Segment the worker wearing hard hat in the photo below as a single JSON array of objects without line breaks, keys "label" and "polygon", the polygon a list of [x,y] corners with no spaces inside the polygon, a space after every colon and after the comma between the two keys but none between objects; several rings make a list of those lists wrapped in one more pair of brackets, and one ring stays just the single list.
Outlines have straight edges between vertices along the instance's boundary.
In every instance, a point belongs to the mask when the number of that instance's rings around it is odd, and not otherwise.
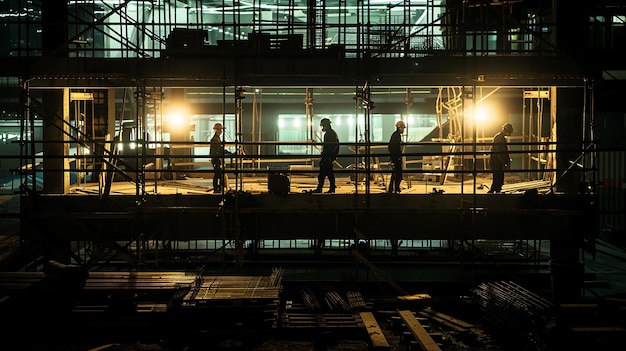
[{"label": "worker wearing hard hat", "polygon": [[321,152],[320,169],[317,188],[312,191],[314,193],[322,193],[325,179],[328,178],[330,185],[327,193],[334,193],[336,188],[333,166],[339,151],[339,140],[336,132],[331,128],[331,121],[327,118],[321,118],[320,125],[324,134],[322,148]]},{"label": "worker wearing hard hat", "polygon": [[400,120],[395,124],[396,130],[392,134],[388,145],[388,149],[390,156],[390,160],[392,167],[392,171],[388,189],[388,193],[401,193],[401,185],[403,174],[403,164],[402,159],[403,155],[402,140],[401,138],[404,133],[406,126],[404,122]]},{"label": "worker wearing hard hat", "polygon": [[229,154],[231,153],[225,150],[220,137],[223,131],[223,127],[221,123],[215,123],[213,127],[214,134],[210,141],[210,150],[211,162],[214,170],[213,183],[213,189],[214,193],[221,193],[224,189],[223,159],[225,154]]},{"label": "worker wearing hard hat", "polygon": [[501,192],[504,181],[504,170],[510,168],[510,163],[511,161],[508,148],[507,137],[513,133],[514,129],[511,123],[505,123],[500,131],[494,136],[489,161],[490,167],[492,171],[492,184],[488,193],[497,193]]}]

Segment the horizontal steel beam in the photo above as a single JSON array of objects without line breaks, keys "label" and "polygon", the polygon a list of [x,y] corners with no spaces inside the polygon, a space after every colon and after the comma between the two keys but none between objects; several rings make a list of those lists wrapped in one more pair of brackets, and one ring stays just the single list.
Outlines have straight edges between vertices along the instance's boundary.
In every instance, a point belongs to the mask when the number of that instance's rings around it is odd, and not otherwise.
[{"label": "horizontal steel beam", "polygon": [[104,208],[98,197],[52,195],[22,198],[21,235],[25,240],[126,240],[141,237],[146,240],[187,240],[236,238],[245,240],[292,239],[356,239],[355,229],[370,239],[425,239],[458,240],[490,239],[499,240],[524,239],[532,240],[578,239],[590,236],[597,231],[594,195],[538,195],[531,201],[521,194],[480,194],[474,195],[452,194],[408,194],[399,196],[394,194],[293,194],[285,195],[266,193],[259,194],[242,193],[221,195],[150,195],[139,198],[133,195],[112,195]]}]

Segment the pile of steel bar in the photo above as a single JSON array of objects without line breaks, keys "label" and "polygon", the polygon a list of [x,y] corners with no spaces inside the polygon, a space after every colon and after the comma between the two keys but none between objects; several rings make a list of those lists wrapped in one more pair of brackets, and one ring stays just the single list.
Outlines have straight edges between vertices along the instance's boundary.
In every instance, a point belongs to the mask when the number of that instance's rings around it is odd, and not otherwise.
[{"label": "pile of steel bar", "polygon": [[315,294],[311,288],[307,286],[305,286],[299,289],[304,303],[309,309],[319,309],[322,307],[319,303]]},{"label": "pile of steel bar", "polygon": [[184,299],[184,304],[189,305],[204,304],[219,301],[235,300],[241,302],[249,301],[255,303],[259,301],[275,301],[279,299],[281,290],[281,286],[275,286],[276,282],[269,277],[265,276],[207,276],[199,287],[190,291]]},{"label": "pile of steel bar", "polygon": [[281,319],[282,328],[295,328],[318,329],[354,328],[363,328],[363,323],[359,314],[343,313],[330,313],[326,314],[310,313],[285,313]]},{"label": "pile of steel bar", "polygon": [[190,287],[193,283],[196,276],[178,272],[89,272],[89,277],[86,282],[85,289],[90,290],[100,289],[109,290],[151,290],[174,289],[181,287]]},{"label": "pile of steel bar", "polygon": [[278,287],[282,285],[282,280],[284,273],[284,269],[279,267],[276,267],[272,269],[272,273],[270,277],[269,284],[269,286]]},{"label": "pile of steel bar", "polygon": [[348,302],[350,309],[354,310],[361,309],[366,307],[366,303],[360,291],[352,291],[350,290],[346,292]]},{"label": "pile of steel bar", "polygon": [[324,296],[325,301],[330,310],[351,310],[349,305],[337,291],[332,288],[332,286],[327,285],[323,285],[322,288]]},{"label": "pile of steel bar", "polygon": [[473,291],[479,298],[481,310],[486,320],[511,337],[525,343],[528,350],[545,350],[546,346],[541,334],[543,329],[549,321],[553,319],[553,303],[512,282],[501,281],[481,284]]}]

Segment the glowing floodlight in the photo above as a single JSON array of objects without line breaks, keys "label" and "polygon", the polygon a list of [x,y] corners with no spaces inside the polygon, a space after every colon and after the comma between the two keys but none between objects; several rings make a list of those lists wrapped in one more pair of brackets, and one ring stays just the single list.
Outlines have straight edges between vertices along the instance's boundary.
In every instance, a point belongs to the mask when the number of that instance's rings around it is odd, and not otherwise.
[{"label": "glowing floodlight", "polygon": [[184,132],[189,129],[189,118],[188,113],[186,108],[179,106],[172,106],[169,111],[169,114],[164,116],[164,122],[168,131],[173,133],[180,132]]},{"label": "glowing floodlight", "polygon": [[487,120],[488,112],[486,108],[482,106],[479,107],[475,109],[475,121],[477,125],[481,125],[485,123]]}]

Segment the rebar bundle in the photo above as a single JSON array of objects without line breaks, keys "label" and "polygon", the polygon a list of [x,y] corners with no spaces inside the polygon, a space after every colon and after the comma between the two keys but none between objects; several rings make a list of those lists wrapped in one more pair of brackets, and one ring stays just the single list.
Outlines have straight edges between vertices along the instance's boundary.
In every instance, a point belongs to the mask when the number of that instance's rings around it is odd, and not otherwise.
[{"label": "rebar bundle", "polygon": [[479,297],[479,304],[486,320],[491,321],[496,328],[514,338],[519,338],[526,342],[528,350],[543,350],[547,348],[542,340],[540,331],[553,317],[553,304],[549,301],[512,282],[502,282],[481,283],[473,292]]}]

